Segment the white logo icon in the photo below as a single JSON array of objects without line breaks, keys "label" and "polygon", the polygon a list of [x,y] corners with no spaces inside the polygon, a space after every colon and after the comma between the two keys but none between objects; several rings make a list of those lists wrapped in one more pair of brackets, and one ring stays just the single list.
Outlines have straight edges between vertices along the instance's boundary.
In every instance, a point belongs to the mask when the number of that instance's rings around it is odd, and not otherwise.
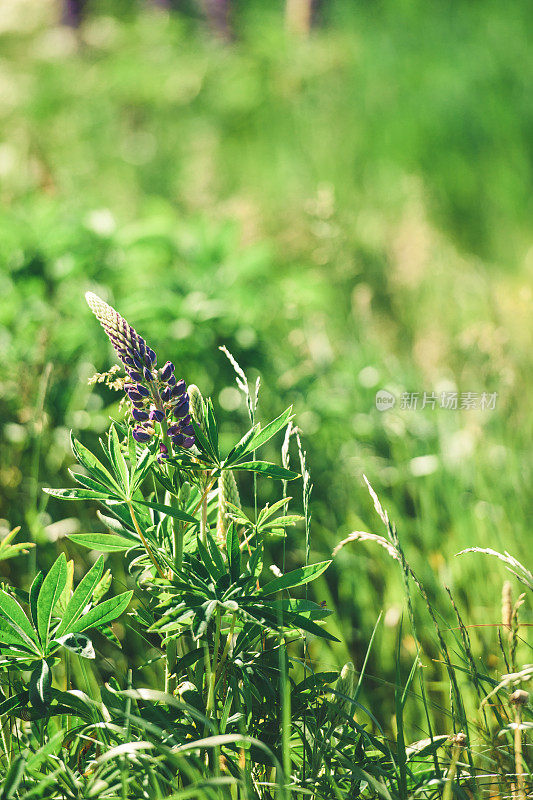
[{"label": "white logo icon", "polygon": [[387,390],[381,389],[376,393],[375,400],[376,408],[380,411],[384,411],[393,408],[395,404],[396,400],[394,395]]}]

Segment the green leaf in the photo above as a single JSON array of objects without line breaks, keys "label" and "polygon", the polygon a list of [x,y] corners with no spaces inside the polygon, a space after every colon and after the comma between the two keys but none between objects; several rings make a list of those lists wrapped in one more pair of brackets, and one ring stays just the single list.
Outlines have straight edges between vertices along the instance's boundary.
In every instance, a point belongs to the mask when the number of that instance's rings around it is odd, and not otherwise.
[{"label": "green leaf", "polygon": [[58,644],[70,651],[86,659],[95,659],[95,653],[92,641],[88,637],[81,633],[68,633],[58,638],[54,638],[53,642]]},{"label": "green leaf", "polygon": [[206,402],[206,409],[207,413],[206,418],[206,422],[208,435],[211,447],[218,462],[220,458],[218,439],[218,429],[214,412],[213,404],[211,398],[208,398]]},{"label": "green leaf", "polygon": [[118,552],[127,550],[138,545],[141,542],[133,537],[131,539],[117,534],[93,533],[85,534],[71,534],[67,537],[75,543],[96,551],[105,552]]},{"label": "green leaf", "polygon": [[130,482],[128,469],[121,447],[115,425],[112,425],[109,434],[109,449],[111,458],[111,462],[119,479],[121,487],[124,491],[125,496],[129,496]]},{"label": "green leaf", "polygon": [[226,545],[232,581],[236,581],[239,577],[241,570],[240,548],[237,527],[232,520],[228,526],[226,538]]},{"label": "green leaf", "polygon": [[104,564],[103,556],[100,556],[93,566],[79,583],[68,604],[59,626],[55,634],[56,639],[68,631],[71,627],[80,617],[84,609],[91,600],[94,591],[103,574]]},{"label": "green leaf", "polygon": [[203,451],[205,456],[206,453],[212,463],[219,465],[219,459],[211,443],[202,430],[192,418],[191,423],[193,427],[195,439],[195,442],[199,449]]},{"label": "green leaf", "polygon": [[30,588],[29,597],[30,612],[33,624],[37,630],[37,599],[44,580],[44,575],[42,571],[39,571],[32,583]]},{"label": "green leaf", "polygon": [[116,494],[112,494],[86,489],[69,488],[65,489],[56,489],[47,487],[42,490],[49,495],[62,499],[79,500],[89,499],[106,500],[114,499],[117,500],[123,500]]},{"label": "green leaf", "polygon": [[210,575],[216,582],[219,579],[221,574],[216,564],[211,557],[206,547],[198,535],[197,544],[198,553],[202,562]]},{"label": "green leaf", "polygon": [[261,593],[264,596],[269,596],[279,591],[306,584],[314,579],[324,572],[331,563],[331,560],[302,567],[289,572],[284,575],[269,582],[266,586],[262,588]]},{"label": "green leaf", "polygon": [[98,493],[107,493],[107,487],[100,482],[89,476],[73,471],[75,470],[68,469],[69,473],[75,482],[85,489],[95,491]]},{"label": "green leaf", "polygon": [[245,453],[249,442],[260,428],[258,423],[254,427],[247,431],[238,443],[232,448],[224,462],[224,465],[229,468],[233,464],[237,462]]},{"label": "green leaf", "polygon": [[41,587],[37,601],[37,626],[40,638],[44,646],[47,643],[50,624],[55,606],[65,586],[67,578],[67,566],[65,554],[61,554],[54,563],[45,578]]},{"label": "green leaf", "polygon": [[252,452],[262,446],[287,424],[292,417],[292,406],[290,406],[278,417],[263,428],[258,430],[250,439],[241,455]]},{"label": "green leaf", "polygon": [[95,478],[100,482],[112,490],[118,490],[119,486],[109,471],[104,466],[95,455],[77,440],[73,436],[71,432],[71,443],[72,449],[79,463]]},{"label": "green leaf", "polygon": [[30,700],[33,707],[37,708],[48,705],[50,698],[50,693],[52,681],[52,674],[48,663],[44,658],[32,672],[28,686]]},{"label": "green leaf", "polygon": [[71,632],[82,632],[93,627],[100,627],[107,623],[116,619],[123,613],[129,604],[133,593],[131,590],[102,602],[80,618],[70,628]]},{"label": "green leaf", "polygon": [[266,477],[283,480],[292,480],[299,477],[299,473],[271,463],[262,461],[251,461],[249,462],[244,462],[232,465],[232,470],[241,470],[257,472]]},{"label": "green leaf", "polygon": [[132,501],[135,505],[140,504],[161,512],[181,521],[196,525],[199,525],[199,520],[187,513],[173,506],[169,506],[144,500],[136,499]]},{"label": "green leaf", "polygon": [[210,533],[206,530],[206,539],[208,548],[210,555],[217,567],[219,574],[223,574],[225,571],[225,566],[224,561],[221,555],[219,548]]},{"label": "green leaf", "polygon": [[36,633],[32,627],[22,608],[14,598],[2,590],[0,590],[0,620],[3,620],[11,630],[16,633],[21,640],[34,651],[38,653],[38,641]]},{"label": "green leaf", "polygon": [[0,702],[0,716],[7,715],[27,704],[29,697],[29,691],[24,690]]},{"label": "green leaf", "polygon": [[27,542],[23,542],[8,546],[3,542],[0,548],[0,561],[9,559],[17,555],[17,554],[27,552],[28,549],[35,547],[34,543]]},{"label": "green leaf", "polygon": [[14,798],[24,774],[26,761],[27,760],[25,756],[19,756],[14,758],[5,776],[0,793],[0,800],[11,800]]}]

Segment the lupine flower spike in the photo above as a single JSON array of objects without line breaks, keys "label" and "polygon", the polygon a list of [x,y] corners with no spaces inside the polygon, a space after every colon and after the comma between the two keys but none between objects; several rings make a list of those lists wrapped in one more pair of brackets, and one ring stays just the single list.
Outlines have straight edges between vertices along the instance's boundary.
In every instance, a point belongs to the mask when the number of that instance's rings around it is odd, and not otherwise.
[{"label": "lupine flower spike", "polygon": [[[155,433],[155,424],[159,423],[166,432],[173,445],[189,449],[194,443],[194,433],[189,412],[189,400],[186,383],[183,379],[176,380],[174,364],[169,361],[160,369],[156,369],[157,361],[156,354],[136,331],[117,311],[92,292],[87,292],[85,296],[88,304],[108,336],[131,382],[124,386],[131,405],[131,415],[136,424],[133,430],[133,437],[140,443],[150,442]],[[164,443],[160,443],[159,461],[169,457],[168,447]]]}]

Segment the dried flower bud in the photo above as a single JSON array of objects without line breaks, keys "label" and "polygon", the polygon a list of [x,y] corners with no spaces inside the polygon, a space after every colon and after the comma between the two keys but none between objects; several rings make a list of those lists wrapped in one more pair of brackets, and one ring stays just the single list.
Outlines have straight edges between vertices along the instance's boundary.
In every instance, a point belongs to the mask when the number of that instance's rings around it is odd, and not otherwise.
[{"label": "dried flower bud", "polygon": [[527,691],[521,689],[517,689],[511,694],[509,699],[510,703],[516,706],[523,706],[527,704],[529,699],[529,695]]}]

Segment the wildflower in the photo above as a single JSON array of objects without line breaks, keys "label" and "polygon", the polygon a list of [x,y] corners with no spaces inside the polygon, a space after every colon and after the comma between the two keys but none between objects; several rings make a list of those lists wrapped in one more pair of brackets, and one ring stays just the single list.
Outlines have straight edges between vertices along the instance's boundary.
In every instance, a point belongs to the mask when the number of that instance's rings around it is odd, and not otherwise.
[{"label": "wildflower", "polygon": [[[113,308],[89,291],[85,296],[88,304],[107,334],[125,370],[130,382],[125,384],[124,388],[131,403],[131,415],[136,423],[142,423],[135,426],[132,433],[135,440],[141,443],[148,443],[155,434],[154,423],[160,423],[163,435],[168,434],[170,441],[177,446],[188,448],[194,446],[194,431],[190,424],[189,409],[189,401],[186,382],[182,379],[176,380],[174,363],[167,361],[161,369],[156,370],[157,360],[156,353],[125,319]],[[168,457],[168,448],[161,443],[159,459]]]}]

